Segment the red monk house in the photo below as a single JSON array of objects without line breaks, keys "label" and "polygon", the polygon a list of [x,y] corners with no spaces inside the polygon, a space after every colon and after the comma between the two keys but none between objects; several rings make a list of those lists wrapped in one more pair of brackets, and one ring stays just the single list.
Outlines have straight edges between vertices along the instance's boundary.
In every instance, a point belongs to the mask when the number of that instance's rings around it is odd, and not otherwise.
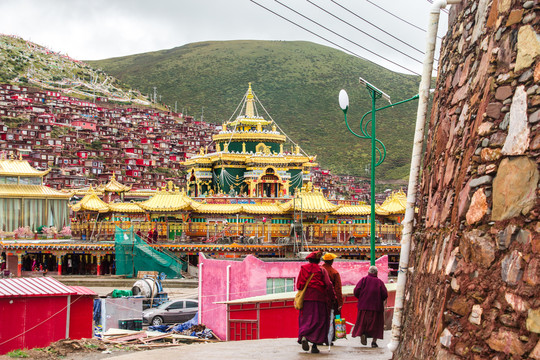
[{"label": "red monk house", "polygon": [[85,287],[69,287],[51,277],[40,277],[38,278],[22,278],[0,279],[0,311],[2,318],[0,325],[0,355],[16,349],[43,347],[47,346],[51,343],[66,338],[76,339],[92,336],[93,298],[98,295]]},{"label": "red monk house", "polygon": [[[227,341],[235,341],[280,338],[298,338],[298,311],[294,307],[294,298],[297,292],[287,292],[253,297],[229,301],[220,302],[227,305],[227,330],[226,337]],[[346,321],[347,337],[350,338],[352,331],[352,324],[356,323],[357,311],[357,299],[353,296],[354,286],[350,285],[342,288],[344,302],[341,315]],[[395,299],[396,283],[387,283],[388,297],[385,312],[385,330],[391,329],[391,325]]]}]

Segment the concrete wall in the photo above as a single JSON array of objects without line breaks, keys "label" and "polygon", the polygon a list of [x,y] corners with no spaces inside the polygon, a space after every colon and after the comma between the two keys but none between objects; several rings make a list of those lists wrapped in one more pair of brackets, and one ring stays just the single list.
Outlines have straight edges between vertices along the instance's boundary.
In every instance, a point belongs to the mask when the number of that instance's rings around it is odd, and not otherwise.
[{"label": "concrete wall", "polygon": [[[251,255],[246,256],[242,261],[215,259],[208,259],[200,252],[199,259],[199,286],[200,292],[199,301],[200,311],[199,322],[209,327],[222,339],[226,339],[226,322],[227,318],[226,305],[214,303],[216,302],[239,299],[266,294],[266,284],[267,278],[294,278],[296,282],[300,267],[307,261],[295,260],[273,260],[263,261]],[[333,267],[340,272],[343,285],[355,285],[366,274],[370,265],[368,261],[342,261],[336,260]],[[379,278],[386,283],[388,279],[388,256],[383,256],[375,261],[379,271]],[[227,290],[227,270],[230,265],[230,280],[229,287]]]},{"label": "concrete wall", "polygon": [[540,17],[538,0],[463,0],[461,4],[452,7],[449,17],[449,29],[442,46],[417,205],[419,209],[416,228],[413,237],[401,344],[393,359],[540,359],[540,234],[538,190],[540,151],[540,41]]}]

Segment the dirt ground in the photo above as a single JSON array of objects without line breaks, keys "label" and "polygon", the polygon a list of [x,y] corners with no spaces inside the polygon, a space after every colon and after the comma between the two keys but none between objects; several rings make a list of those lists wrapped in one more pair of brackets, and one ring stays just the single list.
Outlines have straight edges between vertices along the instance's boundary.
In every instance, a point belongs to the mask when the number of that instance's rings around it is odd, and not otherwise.
[{"label": "dirt ground", "polygon": [[38,348],[27,350],[18,350],[4,355],[0,355],[0,360],[4,360],[21,358],[30,359],[42,359],[51,360],[62,359],[73,360],[86,359],[95,360],[113,357],[135,351],[127,346],[123,347],[107,345],[103,344],[101,340],[97,339],[82,339],[80,340],[61,340],[56,342],[45,348]]}]

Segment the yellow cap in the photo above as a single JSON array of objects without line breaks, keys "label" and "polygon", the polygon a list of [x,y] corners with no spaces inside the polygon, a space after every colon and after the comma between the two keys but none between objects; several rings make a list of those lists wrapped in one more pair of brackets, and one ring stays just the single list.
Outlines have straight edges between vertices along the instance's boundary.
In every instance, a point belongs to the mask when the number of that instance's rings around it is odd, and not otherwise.
[{"label": "yellow cap", "polygon": [[326,253],[322,258],[323,261],[327,261],[332,260],[338,257],[338,256],[332,253]]}]

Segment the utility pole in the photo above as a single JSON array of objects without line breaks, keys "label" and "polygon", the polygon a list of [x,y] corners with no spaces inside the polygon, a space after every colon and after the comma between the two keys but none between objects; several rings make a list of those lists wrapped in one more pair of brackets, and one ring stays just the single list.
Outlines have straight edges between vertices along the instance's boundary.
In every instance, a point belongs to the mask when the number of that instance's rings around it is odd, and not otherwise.
[{"label": "utility pole", "polygon": [[153,88],[154,90],[154,101],[152,102],[156,103],[157,95],[157,87],[154,86]]},{"label": "utility pole", "polygon": [[204,107],[203,105],[201,115],[201,121],[203,121]]},{"label": "utility pole", "polygon": [[177,101],[175,101],[175,113],[177,113]]}]

